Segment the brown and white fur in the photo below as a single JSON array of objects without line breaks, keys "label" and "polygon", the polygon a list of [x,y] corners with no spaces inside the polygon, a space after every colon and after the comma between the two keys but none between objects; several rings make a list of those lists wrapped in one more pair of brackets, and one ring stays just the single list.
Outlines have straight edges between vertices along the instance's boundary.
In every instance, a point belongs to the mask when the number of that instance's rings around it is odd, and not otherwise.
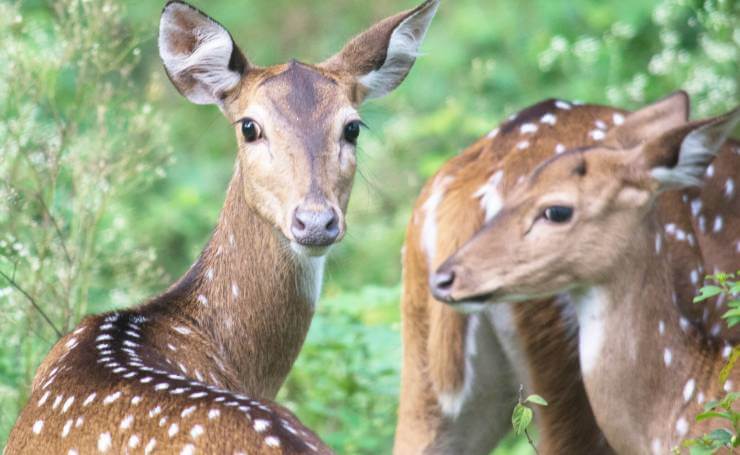
[{"label": "brown and white fur", "polygon": [[[595,423],[582,382],[577,353],[578,326],[575,311],[565,295],[550,299],[548,305],[541,302],[493,305],[478,313],[465,315],[436,301],[429,291],[429,275],[500,210],[503,199],[540,163],[566,150],[604,143],[616,145],[636,140],[615,127],[625,124],[626,111],[615,108],[548,100],[523,110],[443,166],[420,195],[406,235],[402,308],[404,350],[401,399],[394,453],[454,453],[487,454],[510,429],[509,418],[520,383],[545,397],[551,405],[538,411],[541,453],[611,453]],[[740,223],[740,201],[734,189],[740,167],[740,155],[728,145],[716,160],[723,164],[712,166],[702,190],[686,189],[683,194],[667,193],[659,198],[660,212],[667,231],[661,242],[673,258],[673,280],[682,293],[693,295],[699,282],[699,264],[689,259],[698,252],[704,256],[705,271],[730,270],[737,260]],[[721,309],[705,312],[703,307],[684,302],[682,327],[705,326],[716,332],[715,320]],[[688,121],[688,97],[680,92],[652,106],[657,111],[671,112],[677,125]],[[647,109],[632,115],[632,123],[648,120],[652,113]]]},{"label": "brown and white fur", "polygon": [[355,148],[360,116],[357,110],[363,100],[384,95],[400,85],[414,63],[420,45],[440,2],[429,0],[418,7],[382,21],[349,42],[341,52],[318,66],[294,62],[261,69],[247,60],[221,25],[185,2],[169,2],[161,15],[159,50],[168,75],[178,90],[195,104],[216,104],[237,131],[238,151],[234,173],[219,222],[207,246],[191,269],[162,295],[130,310],[86,318],[72,333],[62,337],[37,370],[29,400],[11,433],[5,453],[192,453],[327,453],[331,450],[287,410],[269,401],[276,395],[303,344],[320,293],[325,253],[344,234],[344,219],[355,171]]},{"label": "brown and white fur", "polygon": [[[657,199],[661,193],[672,192],[680,196],[683,189],[700,185],[710,165],[740,118],[740,109],[716,119],[687,123],[675,118],[675,113],[659,103],[633,115],[611,133],[614,137],[633,138],[620,145],[609,143],[569,151],[540,165],[506,196],[498,214],[444,263],[430,279],[434,296],[453,304],[521,302],[565,293],[572,299],[579,323],[579,361],[587,392],[595,416],[609,443],[619,453],[666,453],[685,438],[705,434],[716,422],[691,423],[705,400],[720,399],[740,378],[736,369],[726,384],[720,384],[717,377],[726,360],[722,354],[728,351],[725,341],[696,329],[682,328],[683,308],[693,296],[677,287],[671,251],[664,244],[666,229]],[[698,251],[691,260],[694,265],[703,263]],[[733,270],[740,264],[736,257]]]}]

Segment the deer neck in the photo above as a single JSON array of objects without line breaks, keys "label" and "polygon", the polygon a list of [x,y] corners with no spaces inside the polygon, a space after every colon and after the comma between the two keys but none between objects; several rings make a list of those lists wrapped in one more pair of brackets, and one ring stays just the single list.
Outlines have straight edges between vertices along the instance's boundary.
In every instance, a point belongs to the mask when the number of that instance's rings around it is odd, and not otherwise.
[{"label": "deer neck", "polygon": [[211,239],[190,271],[163,295],[150,304],[149,309],[168,319],[167,326],[177,327],[177,346],[167,342],[166,356],[170,364],[179,366],[183,372],[195,372],[197,376],[205,376],[215,385],[259,397],[274,398],[285,379],[302,346],[313,316],[315,303],[320,293],[325,258],[305,258],[296,256],[281,233],[250,207],[245,198],[241,174],[238,166],[228,190],[225,205]]},{"label": "deer neck", "polygon": [[673,286],[670,263],[656,223],[646,223],[642,231],[632,236],[631,249],[624,262],[603,283],[573,293],[580,327],[579,352],[584,381],[594,412],[610,443],[618,452],[634,453],[635,447],[663,454],[691,434],[702,434],[694,419],[704,401],[718,398],[722,392],[717,377],[722,364],[721,347],[708,341],[678,310],[677,302],[681,299],[692,299],[691,293],[676,291]]}]

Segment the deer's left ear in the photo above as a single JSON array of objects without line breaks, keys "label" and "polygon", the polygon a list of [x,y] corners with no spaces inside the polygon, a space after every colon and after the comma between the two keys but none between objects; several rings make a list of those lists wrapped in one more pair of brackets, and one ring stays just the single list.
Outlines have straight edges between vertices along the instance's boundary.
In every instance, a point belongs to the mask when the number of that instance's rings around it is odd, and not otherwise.
[{"label": "deer's left ear", "polygon": [[359,103],[366,99],[382,97],[400,85],[409,73],[419,53],[419,49],[434,16],[440,4],[440,0],[428,0],[416,8],[383,20],[350,41],[339,53],[320,65],[326,69],[347,75],[353,80],[353,101]]},{"label": "deer's left ear", "polygon": [[740,121],[740,107],[722,116],[716,118],[688,123],[665,133],[642,146],[636,165],[642,175],[648,174],[652,182],[652,186],[659,191],[663,191],[701,185],[706,170]]}]

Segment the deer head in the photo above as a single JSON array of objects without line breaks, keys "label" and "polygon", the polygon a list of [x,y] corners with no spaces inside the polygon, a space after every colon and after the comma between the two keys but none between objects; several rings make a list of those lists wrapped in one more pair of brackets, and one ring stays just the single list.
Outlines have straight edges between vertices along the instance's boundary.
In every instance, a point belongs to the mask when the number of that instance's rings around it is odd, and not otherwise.
[{"label": "deer head", "polygon": [[439,5],[439,0],[428,0],[417,8],[383,20],[348,43],[343,50],[323,63],[312,65],[295,61],[262,69],[248,60],[224,27],[197,9],[183,2],[174,1],[167,4],[161,16],[159,43],[160,54],[170,79],[180,93],[195,104],[216,104],[234,126],[238,143],[237,169],[241,174],[245,196],[251,208],[283,236],[298,255],[320,256],[344,236],[346,212],[356,166],[355,152],[362,124],[358,108],[364,100],[383,96],[397,87],[409,73],[431,21]]},{"label": "deer head", "polygon": [[450,302],[512,302],[554,295],[570,289],[601,284],[610,279],[618,268],[628,267],[648,250],[641,234],[651,228],[650,215],[656,198],[661,192],[699,185],[707,167],[740,118],[739,110],[715,119],[686,123],[681,107],[686,105],[686,95],[679,93],[629,116],[624,124],[613,130],[603,145],[566,152],[539,166],[510,196],[497,216],[440,267],[431,279],[434,294],[438,299]]}]

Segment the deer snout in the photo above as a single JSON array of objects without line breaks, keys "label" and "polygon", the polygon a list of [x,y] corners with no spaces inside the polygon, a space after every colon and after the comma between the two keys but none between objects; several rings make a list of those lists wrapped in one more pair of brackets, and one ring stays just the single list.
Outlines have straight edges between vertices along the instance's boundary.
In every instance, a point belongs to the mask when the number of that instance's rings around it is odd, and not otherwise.
[{"label": "deer snout", "polygon": [[430,279],[430,286],[434,297],[438,300],[445,302],[452,302],[452,291],[457,277],[454,269],[442,268],[433,274]]},{"label": "deer snout", "polygon": [[291,229],[294,239],[299,245],[310,247],[326,247],[336,242],[342,232],[339,214],[333,207],[327,206],[323,206],[306,208],[299,205],[294,212]]}]

